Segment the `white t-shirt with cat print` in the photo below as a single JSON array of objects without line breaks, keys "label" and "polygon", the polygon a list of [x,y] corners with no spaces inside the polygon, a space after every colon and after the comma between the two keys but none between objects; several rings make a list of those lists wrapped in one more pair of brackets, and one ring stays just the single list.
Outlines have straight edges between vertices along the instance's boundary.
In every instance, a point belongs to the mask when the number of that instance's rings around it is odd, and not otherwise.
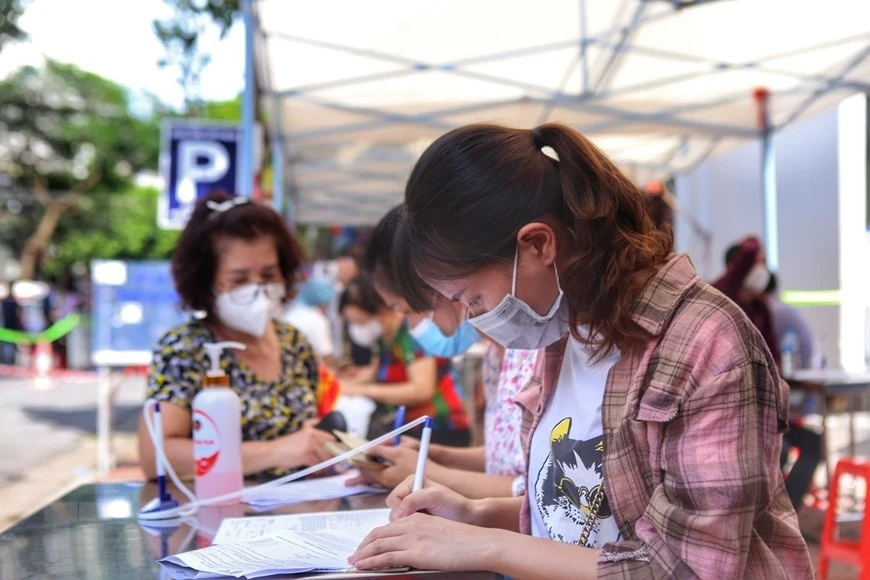
[{"label": "white t-shirt with cat print", "polygon": [[[528,474],[527,491],[530,495],[532,535],[571,544],[578,544],[593,502],[602,482],[601,468],[603,445],[601,414],[604,391],[609,371],[620,356],[617,352],[594,366],[590,365],[588,348],[569,336],[556,389],[532,437]],[[600,548],[606,543],[620,540],[620,535],[616,523],[611,515],[605,494],[599,513],[598,521],[594,524],[585,547]]]}]

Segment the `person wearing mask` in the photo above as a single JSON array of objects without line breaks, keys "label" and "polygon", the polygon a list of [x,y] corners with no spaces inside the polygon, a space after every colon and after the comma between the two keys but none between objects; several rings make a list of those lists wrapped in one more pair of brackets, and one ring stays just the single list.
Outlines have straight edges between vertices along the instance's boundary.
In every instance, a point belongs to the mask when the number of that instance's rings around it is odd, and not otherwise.
[{"label": "person wearing mask", "polygon": [[[413,309],[402,296],[416,293],[403,291],[403,285],[409,283],[420,289],[425,285],[415,276],[410,280],[399,280],[393,252],[393,239],[401,219],[402,206],[396,206],[388,212],[372,230],[366,252],[364,267],[372,276],[375,288],[388,307],[405,315],[410,334],[426,354],[438,357],[453,357],[464,353],[482,337],[466,319],[466,309],[461,304],[439,299],[432,289],[422,289],[431,300],[418,301]],[[523,460],[518,431],[519,418],[514,416],[517,411],[505,392],[500,399],[496,393],[491,393],[484,446],[465,448],[434,444],[430,446],[427,473],[433,480],[470,497],[506,497],[523,492]],[[415,470],[419,445],[416,440],[407,437],[404,445],[376,447],[371,454],[389,461],[390,466],[382,470],[361,470],[360,476],[347,483],[376,483],[391,490]],[[503,391],[517,391],[513,386],[523,382],[522,371],[534,366],[529,365],[505,375],[508,380]],[[497,403],[499,412],[497,417],[492,416]],[[534,356],[535,352],[515,351]],[[499,370],[494,373],[497,384]]]},{"label": "person wearing mask", "polygon": [[333,368],[334,362],[334,345],[329,321],[326,315],[326,311],[333,298],[334,292],[333,285],[327,280],[320,278],[312,278],[303,283],[299,290],[299,294],[286,311],[283,317],[284,321],[299,330],[312,346],[315,353],[326,367]]},{"label": "person wearing mask", "polygon": [[[330,434],[316,429],[317,411],[318,361],[311,347],[299,331],[278,320],[303,254],[283,219],[271,208],[240,197],[232,198],[222,193],[214,193],[198,202],[172,256],[172,276],[183,307],[200,315],[166,333],[156,344],[147,382],[146,397],[161,401],[166,456],[182,480],[194,475],[193,443],[191,437],[191,403],[202,387],[210,361],[202,345],[219,341],[237,341],[247,346],[245,350],[225,350],[220,363],[242,404],[242,461],[245,475],[278,475],[331,458],[323,443],[334,440]],[[149,480],[155,478],[154,446],[140,417],[139,432],[140,464]]]},{"label": "person wearing mask", "polygon": [[811,559],[777,467],[787,415],[787,388],[762,337],[738,306],[700,279],[687,256],[671,254],[672,234],[655,228],[645,208],[642,192],[591,142],[564,124],[547,124],[530,131],[490,125],[465,125],[437,139],[417,161],[406,186],[404,216],[396,237],[396,250],[424,281],[444,297],[468,306],[471,324],[508,349],[547,349],[529,386],[516,397],[523,410],[522,437],[527,459],[527,492],[524,498],[469,499],[430,481],[415,493],[409,478],[390,494],[391,524],[373,530],[348,561],[361,570],[397,566],[453,571],[483,570],[526,579],[647,578],[812,578]]},{"label": "person wearing mask", "polygon": [[778,365],[780,356],[779,341],[775,332],[772,314],[767,303],[763,298],[771,275],[766,265],[764,253],[760,241],[754,236],[749,236],[739,243],[736,251],[730,248],[726,255],[727,271],[712,285],[739,306],[758,329]]},{"label": "person wearing mask", "polygon": [[[814,474],[823,457],[823,441],[820,434],[803,426],[800,416],[802,408],[806,409],[812,402],[807,393],[794,392],[789,395],[794,411],[790,416],[799,418],[790,420],[788,432],[784,436],[783,449],[780,462],[783,467],[787,464],[790,449],[794,448],[799,450],[799,455],[789,471],[785,486],[795,510],[799,513],[803,505],[803,499],[810,490]],[[818,357],[818,347],[811,328],[799,311],[780,300],[777,274],[771,273],[769,282],[763,297],[769,306],[772,314],[774,330],[781,346],[791,339],[789,335],[795,337],[798,350],[793,361],[795,369],[815,368]]]},{"label": "person wearing mask", "polygon": [[449,359],[435,357],[425,353],[411,335],[403,313],[388,306],[379,295],[369,277],[362,274],[349,283],[340,301],[340,312],[349,325],[349,333],[362,344],[375,348],[378,357],[372,366],[342,380],[342,395],[367,397],[378,403],[369,432],[371,438],[392,430],[394,408],[404,405],[407,409],[406,419],[410,421],[425,415],[431,416],[434,422],[431,442],[453,446],[467,446],[470,441],[470,423],[465,411],[458,378]]},{"label": "person wearing mask", "polygon": [[767,304],[772,316],[773,330],[779,344],[783,344],[791,333],[797,340],[797,356],[794,362],[795,369],[808,369],[818,367],[820,357],[819,352],[819,347],[811,327],[802,314],[795,308],[783,302],[780,298],[778,283],[778,276],[774,273],[770,273],[768,284],[761,298]]}]

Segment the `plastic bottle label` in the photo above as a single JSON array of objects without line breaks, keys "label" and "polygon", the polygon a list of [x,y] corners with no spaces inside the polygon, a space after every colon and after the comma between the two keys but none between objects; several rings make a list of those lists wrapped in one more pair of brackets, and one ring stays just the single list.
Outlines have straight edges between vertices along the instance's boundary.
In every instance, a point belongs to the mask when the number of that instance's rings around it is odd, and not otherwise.
[{"label": "plastic bottle label", "polygon": [[219,432],[215,423],[207,414],[197,409],[193,414],[193,430],[194,452],[196,471],[196,476],[201,477],[207,474],[212,470],[218,459],[220,454],[220,437]]}]

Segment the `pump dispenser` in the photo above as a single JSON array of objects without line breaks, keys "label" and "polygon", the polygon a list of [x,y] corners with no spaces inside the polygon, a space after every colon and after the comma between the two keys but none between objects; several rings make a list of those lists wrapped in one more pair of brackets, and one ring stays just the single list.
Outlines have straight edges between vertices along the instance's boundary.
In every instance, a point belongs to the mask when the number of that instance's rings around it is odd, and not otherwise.
[{"label": "pump dispenser", "polygon": [[[202,389],[194,398],[192,415],[195,468],[195,492],[198,499],[205,499],[240,491],[243,487],[243,474],[241,456],[241,404],[238,396],[230,387],[229,378],[221,368],[220,361],[223,350],[227,348],[245,350],[245,345],[235,342],[220,342],[204,344],[210,363]],[[226,503],[238,503],[238,499]]]}]

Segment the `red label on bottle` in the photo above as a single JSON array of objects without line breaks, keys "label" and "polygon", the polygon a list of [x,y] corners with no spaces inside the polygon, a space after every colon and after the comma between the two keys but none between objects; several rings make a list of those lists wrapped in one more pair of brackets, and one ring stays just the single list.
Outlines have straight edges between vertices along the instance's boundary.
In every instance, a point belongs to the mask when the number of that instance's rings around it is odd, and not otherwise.
[{"label": "red label on bottle", "polygon": [[193,412],[193,432],[195,467],[197,477],[201,477],[209,473],[216,463],[220,454],[220,439],[217,427],[213,420],[205,413],[199,409]]}]

